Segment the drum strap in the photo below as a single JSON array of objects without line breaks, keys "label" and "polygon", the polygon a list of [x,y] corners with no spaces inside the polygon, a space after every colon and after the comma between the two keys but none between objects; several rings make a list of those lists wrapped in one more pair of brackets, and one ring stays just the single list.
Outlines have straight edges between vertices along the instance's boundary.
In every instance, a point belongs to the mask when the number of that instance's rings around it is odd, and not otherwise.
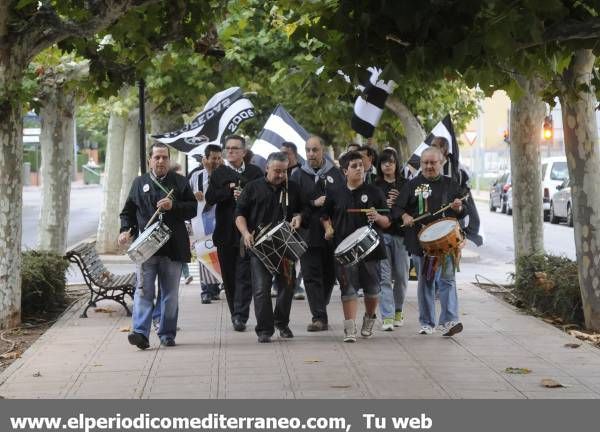
[{"label": "drum strap", "polygon": [[[157,180],[155,176],[151,171],[150,173],[150,177],[153,182],[167,195],[169,194],[169,190],[168,192]],[[173,196],[170,200],[175,201],[175,199]]]}]

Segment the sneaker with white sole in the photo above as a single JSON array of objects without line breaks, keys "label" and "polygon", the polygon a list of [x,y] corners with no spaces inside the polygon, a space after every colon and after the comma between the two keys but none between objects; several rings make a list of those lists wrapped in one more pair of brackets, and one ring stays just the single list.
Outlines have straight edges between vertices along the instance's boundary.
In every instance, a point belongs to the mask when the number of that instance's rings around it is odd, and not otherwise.
[{"label": "sneaker with white sole", "polygon": [[403,326],[404,321],[404,317],[402,311],[396,311],[394,317],[393,322],[393,326],[395,327],[399,327]]},{"label": "sneaker with white sole", "polygon": [[373,336],[373,328],[376,320],[376,316],[374,314],[371,318],[366,313],[363,318],[363,320],[361,330],[361,336],[365,338],[369,338]]},{"label": "sneaker with white sole", "polygon": [[344,337],[343,341],[346,342],[351,343],[356,342],[357,336],[357,331],[356,324],[354,320],[344,320]]},{"label": "sneaker with white sole", "polygon": [[424,335],[429,335],[433,334],[434,330],[432,327],[428,326],[422,326],[419,332],[419,334]]},{"label": "sneaker with white sole", "polygon": [[463,326],[461,322],[450,321],[444,325],[444,328],[442,336],[450,337],[461,332],[463,330]]},{"label": "sneaker with white sole", "polygon": [[190,275],[185,278],[185,283],[186,285],[191,283],[193,280],[193,276]]},{"label": "sneaker with white sole", "polygon": [[382,322],[382,331],[393,331],[394,327],[394,319],[392,318],[384,318]]}]

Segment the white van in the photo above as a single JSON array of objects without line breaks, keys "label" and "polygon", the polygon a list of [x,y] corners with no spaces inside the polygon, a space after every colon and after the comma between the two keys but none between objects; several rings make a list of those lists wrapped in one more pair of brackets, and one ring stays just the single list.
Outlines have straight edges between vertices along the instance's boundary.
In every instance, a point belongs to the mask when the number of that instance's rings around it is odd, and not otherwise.
[{"label": "white van", "polygon": [[549,220],[551,197],[556,191],[557,186],[563,183],[564,180],[569,177],[567,162],[565,157],[551,157],[542,160],[542,186],[543,200],[544,220],[547,221]]}]

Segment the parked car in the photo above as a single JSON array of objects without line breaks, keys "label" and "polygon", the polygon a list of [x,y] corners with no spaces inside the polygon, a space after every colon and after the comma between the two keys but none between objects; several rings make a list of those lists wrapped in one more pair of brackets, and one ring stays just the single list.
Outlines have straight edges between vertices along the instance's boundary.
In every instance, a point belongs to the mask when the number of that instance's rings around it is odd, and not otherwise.
[{"label": "parked car", "polygon": [[506,194],[506,214],[510,216],[513,212],[513,208],[512,191],[512,185],[508,190]]},{"label": "parked car", "polygon": [[500,175],[493,183],[490,190],[490,199],[489,203],[490,211],[496,211],[497,208],[500,208],[502,213],[506,213],[507,210],[506,205],[506,194],[511,187],[511,177],[510,172],[506,172]]},{"label": "parked car", "polygon": [[543,198],[544,220],[548,221],[550,217],[550,209],[551,195],[556,191],[556,187],[562,183],[568,176],[568,167],[565,157],[553,157],[542,160],[542,186]]},{"label": "parked car", "polygon": [[551,223],[556,224],[561,220],[565,220],[568,226],[573,226],[573,218],[570,182],[568,178],[555,188],[557,191],[553,194],[550,202],[549,219]]}]

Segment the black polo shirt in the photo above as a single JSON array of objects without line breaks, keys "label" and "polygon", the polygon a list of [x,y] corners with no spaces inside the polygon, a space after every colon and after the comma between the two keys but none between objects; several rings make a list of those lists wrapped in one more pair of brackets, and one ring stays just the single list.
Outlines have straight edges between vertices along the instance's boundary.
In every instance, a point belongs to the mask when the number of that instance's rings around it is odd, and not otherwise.
[{"label": "black polo shirt", "polygon": [[[416,217],[427,212],[433,213],[450,203],[457,198],[461,198],[465,195],[466,191],[456,182],[449,177],[442,175],[434,180],[429,180],[421,174],[412,179],[405,184],[392,210],[392,217],[401,224],[402,222],[401,216],[406,213],[414,217]],[[463,218],[467,213],[467,203],[463,201],[462,212],[458,213],[450,209],[435,216],[430,216],[418,221],[411,227],[405,228],[405,244],[409,253],[416,255],[422,255],[423,251],[418,240],[418,234],[423,227],[435,221],[446,217]],[[419,204],[419,196],[424,194],[427,196],[423,199],[422,211],[420,211]]]},{"label": "black polo shirt", "polygon": [[[248,230],[252,232],[258,228],[270,224],[273,226],[284,220],[289,222],[295,214],[300,214],[304,217],[306,206],[302,199],[299,186],[294,181],[288,181],[287,186],[287,191],[285,183],[277,186],[271,184],[263,177],[247,184],[237,202],[235,216],[244,216],[247,222]],[[286,202],[286,192],[287,194],[287,205]]]},{"label": "black polo shirt", "polygon": [[[363,209],[374,208],[378,209],[387,208],[385,196],[381,190],[373,185],[363,183],[356,189],[352,190],[346,185],[333,189],[328,189],[325,203],[322,209],[322,218],[331,220],[334,228],[334,243],[336,247],[347,237],[355,231],[360,228],[368,225],[368,219],[365,212],[355,213],[351,213],[346,210],[351,209]],[[386,253],[381,230],[378,225],[374,223],[373,227],[378,233],[380,237],[380,241],[378,247],[365,258],[365,261],[386,259]]]}]

